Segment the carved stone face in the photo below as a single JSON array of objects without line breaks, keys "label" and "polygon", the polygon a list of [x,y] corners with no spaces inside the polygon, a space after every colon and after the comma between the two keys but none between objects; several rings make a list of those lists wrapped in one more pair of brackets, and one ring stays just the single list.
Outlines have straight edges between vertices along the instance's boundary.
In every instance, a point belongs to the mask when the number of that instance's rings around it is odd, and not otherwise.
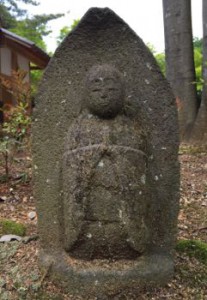
[{"label": "carved stone face", "polygon": [[114,68],[110,66],[106,65],[101,65],[103,66],[98,66],[94,67],[89,71],[87,79],[87,86],[88,92],[87,107],[90,112],[102,118],[111,118],[115,117],[119,113],[120,113],[123,107],[124,95],[123,80],[122,82],[121,74]]}]

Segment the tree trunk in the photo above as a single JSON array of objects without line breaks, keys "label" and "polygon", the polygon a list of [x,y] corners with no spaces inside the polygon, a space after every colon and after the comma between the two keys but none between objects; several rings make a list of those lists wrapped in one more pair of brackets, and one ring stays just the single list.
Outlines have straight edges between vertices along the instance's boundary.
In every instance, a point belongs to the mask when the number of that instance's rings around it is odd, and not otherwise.
[{"label": "tree trunk", "polygon": [[203,0],[202,4],[203,20],[203,47],[202,51],[203,57],[202,67],[203,87],[202,94],[201,103],[196,121],[195,127],[193,133],[193,139],[202,142],[207,142],[207,1]]},{"label": "tree trunk", "polygon": [[164,20],[165,42],[166,64],[166,74],[167,78],[170,83],[176,97],[178,105],[181,137],[183,139],[188,139],[190,136],[197,112],[196,81],[194,60],[192,36],[191,13],[191,4],[190,0],[163,0],[163,12]]}]

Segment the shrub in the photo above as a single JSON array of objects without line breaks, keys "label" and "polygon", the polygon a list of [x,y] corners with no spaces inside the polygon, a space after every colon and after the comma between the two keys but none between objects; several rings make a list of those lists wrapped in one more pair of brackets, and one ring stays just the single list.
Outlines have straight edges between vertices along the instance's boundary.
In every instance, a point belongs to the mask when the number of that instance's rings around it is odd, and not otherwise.
[{"label": "shrub", "polygon": [[1,83],[10,93],[14,97],[15,101],[15,105],[11,105],[5,104],[2,109],[4,114],[4,122],[2,126],[0,140],[0,152],[4,159],[5,176],[8,181],[9,177],[9,163],[11,156],[12,150],[23,146],[23,142],[25,138],[30,130],[31,121],[30,112],[31,107],[30,100],[30,88],[28,82],[25,82],[26,71],[13,71],[11,79],[6,79],[2,76],[0,77]]}]

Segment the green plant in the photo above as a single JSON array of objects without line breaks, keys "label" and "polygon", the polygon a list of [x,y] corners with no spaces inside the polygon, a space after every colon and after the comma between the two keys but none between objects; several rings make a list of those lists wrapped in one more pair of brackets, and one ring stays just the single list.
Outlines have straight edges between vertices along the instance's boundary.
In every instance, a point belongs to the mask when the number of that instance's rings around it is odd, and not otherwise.
[{"label": "green plant", "polygon": [[11,79],[6,79],[1,76],[0,79],[2,84],[10,93],[15,101],[14,105],[5,104],[2,109],[4,114],[4,122],[2,126],[0,141],[0,152],[4,159],[5,176],[8,181],[9,177],[9,159],[10,161],[12,151],[16,148],[23,146],[23,142],[28,134],[30,130],[31,121],[30,112],[31,105],[30,102],[30,88],[29,84],[25,79],[27,72],[20,70],[16,71],[13,71]]},{"label": "green plant", "polygon": [[65,26],[62,28],[61,29],[58,37],[57,38],[57,45],[59,45],[64,39],[78,24],[80,20],[79,19],[75,19],[74,21],[73,19],[73,22],[71,26]]},{"label": "green plant", "polygon": [[3,108],[5,122],[3,123],[3,127],[2,129],[4,134],[17,140],[20,141],[24,138],[28,131],[31,122],[30,113],[30,105],[31,107],[30,98],[30,92],[31,94],[29,83],[25,80],[28,73],[22,70],[17,71],[13,71],[12,74],[11,79],[7,79],[0,77],[2,85],[12,94],[15,104],[13,105],[5,104]]},{"label": "green plant", "polygon": [[176,249],[178,252],[185,253],[190,257],[194,257],[200,261],[205,264],[207,264],[207,243],[197,240],[181,240],[177,242]]},{"label": "green plant", "polygon": [[1,181],[7,181],[9,178],[9,161],[11,150],[11,148],[15,143],[14,139],[12,139],[7,136],[2,136],[0,140],[0,152],[2,155],[4,159],[4,162],[5,176],[1,178]]},{"label": "green plant", "polygon": [[0,221],[0,234],[14,234],[20,236],[24,236],[26,232],[26,228],[24,224],[18,223],[14,221],[5,219],[1,220]]}]

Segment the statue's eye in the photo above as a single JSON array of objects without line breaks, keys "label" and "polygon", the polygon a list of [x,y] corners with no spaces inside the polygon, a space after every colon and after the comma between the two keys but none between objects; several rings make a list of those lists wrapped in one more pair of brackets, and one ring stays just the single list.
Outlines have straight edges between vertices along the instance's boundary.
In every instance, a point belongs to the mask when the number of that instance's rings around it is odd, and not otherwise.
[{"label": "statue's eye", "polygon": [[96,88],[91,91],[93,92],[100,92],[101,90],[97,88]]}]

